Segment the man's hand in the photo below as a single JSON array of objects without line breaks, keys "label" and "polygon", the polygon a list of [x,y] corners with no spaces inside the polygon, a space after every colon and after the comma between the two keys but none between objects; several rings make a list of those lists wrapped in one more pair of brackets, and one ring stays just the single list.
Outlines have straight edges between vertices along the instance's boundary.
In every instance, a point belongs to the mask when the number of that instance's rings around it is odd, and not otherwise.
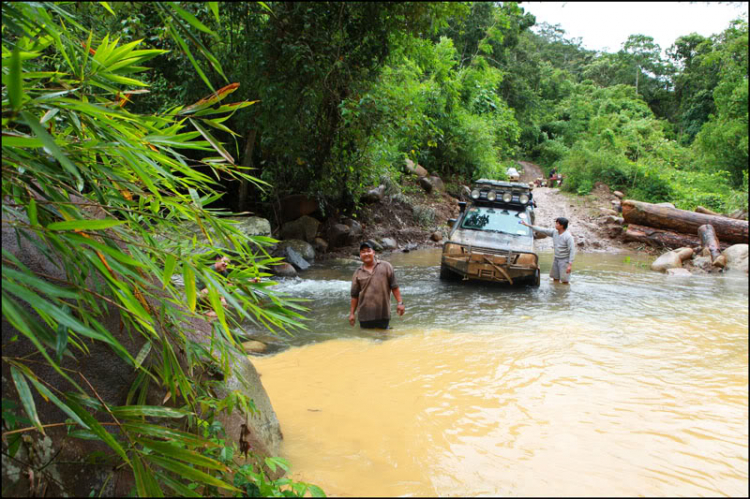
[{"label": "man's hand", "polygon": [[355,324],[355,319],[356,321],[355,315],[354,313],[350,313],[349,318],[349,322],[351,326],[354,326]]},{"label": "man's hand", "polygon": [[531,227],[531,225],[527,224],[525,221],[521,220],[520,219],[519,224],[529,227]]},{"label": "man's hand", "polygon": [[399,316],[403,316],[405,312],[405,306],[402,304],[398,305],[397,306],[397,313]]},{"label": "man's hand", "polygon": [[571,273],[572,265],[571,263],[568,263],[566,271],[566,273],[570,274]]}]

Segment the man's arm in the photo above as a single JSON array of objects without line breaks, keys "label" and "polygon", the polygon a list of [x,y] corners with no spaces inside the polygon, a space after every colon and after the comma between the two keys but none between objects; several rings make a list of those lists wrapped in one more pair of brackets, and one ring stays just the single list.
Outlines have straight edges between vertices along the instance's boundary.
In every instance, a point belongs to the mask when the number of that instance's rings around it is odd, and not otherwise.
[{"label": "man's arm", "polygon": [[403,315],[405,311],[405,307],[402,300],[399,287],[396,287],[391,289],[397,301],[397,313],[400,317],[401,316]]},{"label": "man's arm", "polygon": [[356,318],[355,315],[357,308],[359,297],[361,291],[357,277],[357,272],[356,270],[352,277],[352,280],[350,292],[351,301],[350,310],[349,321],[351,326],[354,326]]},{"label": "man's arm", "polygon": [[550,237],[554,236],[555,229],[553,228],[545,228],[532,225],[529,224],[522,220],[519,223],[530,228],[534,231],[542,233]]},{"label": "man's arm", "polygon": [[351,300],[350,310],[349,321],[351,326],[354,326],[356,319],[356,318],[355,314],[359,299],[357,298],[352,297]]}]

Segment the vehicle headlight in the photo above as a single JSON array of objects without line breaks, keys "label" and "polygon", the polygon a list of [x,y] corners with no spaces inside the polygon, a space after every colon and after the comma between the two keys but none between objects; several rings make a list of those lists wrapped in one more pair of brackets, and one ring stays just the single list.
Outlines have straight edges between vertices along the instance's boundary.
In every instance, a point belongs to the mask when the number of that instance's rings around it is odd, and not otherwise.
[{"label": "vehicle headlight", "polygon": [[490,201],[495,201],[495,200],[497,196],[496,192],[493,190],[492,190],[487,193],[487,200]]},{"label": "vehicle headlight", "polygon": [[502,198],[503,202],[510,203],[512,200],[512,192],[504,192]]},{"label": "vehicle headlight", "polygon": [[480,195],[480,191],[478,189],[474,189],[471,193],[471,196],[473,200],[479,199]]},{"label": "vehicle headlight", "polygon": [[528,194],[524,194],[521,194],[519,198],[519,202],[522,204],[526,204],[529,202],[529,198]]}]

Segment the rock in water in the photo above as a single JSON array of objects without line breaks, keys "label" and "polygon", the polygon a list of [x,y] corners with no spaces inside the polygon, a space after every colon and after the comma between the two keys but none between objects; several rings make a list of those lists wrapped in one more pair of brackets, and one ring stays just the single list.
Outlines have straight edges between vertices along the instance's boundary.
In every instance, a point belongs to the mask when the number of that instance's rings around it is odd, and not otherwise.
[{"label": "rock in water", "polygon": [[312,245],[306,241],[293,239],[280,242],[278,246],[283,252],[284,248],[290,247],[294,249],[303,258],[309,262],[314,262],[315,258],[315,251]]},{"label": "rock in water", "polygon": [[728,271],[742,271],[746,273],[748,272],[748,244],[735,244],[726,249],[722,254],[726,261],[724,269]]},{"label": "rock in water", "polygon": [[673,251],[670,251],[660,256],[657,260],[653,262],[651,266],[651,270],[657,271],[664,272],[668,269],[673,268],[682,268],[682,261],[680,258],[679,254]]},{"label": "rock in water", "polygon": [[310,265],[301,255],[290,246],[288,246],[284,249],[287,261],[294,266],[297,270],[302,271],[308,269]]},{"label": "rock in water", "polygon": [[270,271],[275,275],[282,277],[293,277],[297,276],[297,272],[295,268],[290,264],[285,262],[277,265],[270,266]]},{"label": "rock in water", "polygon": [[397,242],[392,238],[383,238],[381,241],[383,249],[390,250],[396,249],[398,246]]},{"label": "rock in water", "polygon": [[684,261],[693,257],[694,251],[692,248],[686,247],[684,248],[680,248],[674,251],[679,257],[681,261]]},{"label": "rock in water", "polygon": [[254,340],[250,340],[242,343],[243,348],[246,353],[264,353],[267,349],[267,345],[259,341]]}]

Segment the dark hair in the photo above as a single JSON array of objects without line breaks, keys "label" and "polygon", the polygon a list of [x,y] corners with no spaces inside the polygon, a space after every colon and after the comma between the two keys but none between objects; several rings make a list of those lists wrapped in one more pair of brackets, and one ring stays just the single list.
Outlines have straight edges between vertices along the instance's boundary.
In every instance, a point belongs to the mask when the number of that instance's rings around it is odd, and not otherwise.
[{"label": "dark hair", "polygon": [[555,220],[555,221],[561,225],[562,225],[564,229],[567,229],[568,225],[568,219],[563,217],[560,217]]},{"label": "dark hair", "polygon": [[372,249],[374,249],[371,243],[367,241],[360,244],[360,251],[367,248]]}]

